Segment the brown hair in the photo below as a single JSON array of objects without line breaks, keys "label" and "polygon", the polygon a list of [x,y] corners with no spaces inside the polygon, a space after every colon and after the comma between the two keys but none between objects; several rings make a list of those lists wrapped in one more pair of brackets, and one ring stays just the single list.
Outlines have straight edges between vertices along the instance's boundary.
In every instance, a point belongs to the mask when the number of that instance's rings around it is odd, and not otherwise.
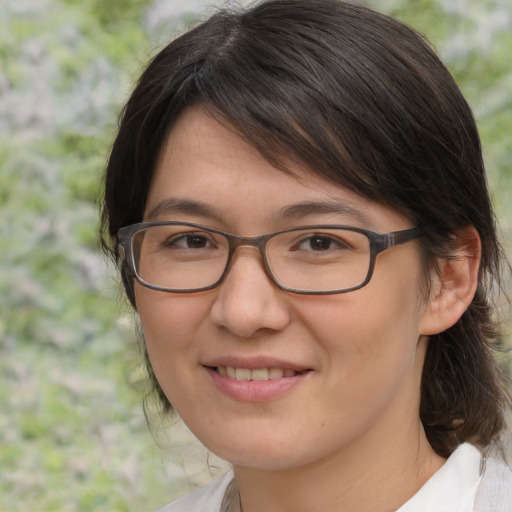
[{"label": "brown hair", "polygon": [[[330,181],[401,212],[418,225],[433,227],[421,241],[426,268],[433,268],[437,259],[450,256],[452,233],[461,228],[474,225],[482,241],[482,256],[477,293],[468,309],[453,327],[430,338],[423,374],[420,415],[429,441],[438,454],[446,457],[465,439],[486,448],[504,428],[504,413],[508,399],[491,349],[500,344],[499,324],[493,315],[492,302],[503,260],[488,192],[478,133],[470,109],[449,72],[423,38],[404,24],[367,8],[334,0],[270,0],[244,11],[223,10],[169,44],[151,61],[125,107],[107,167],[103,213],[105,244],[119,264],[115,236],[119,228],[141,221],[155,164],[164,138],[180,113],[192,105],[201,104],[235,130],[277,167],[284,168],[279,156],[286,154]],[[125,288],[134,307],[133,281],[122,267]],[[167,410],[171,408],[148,363],[151,379]]]}]

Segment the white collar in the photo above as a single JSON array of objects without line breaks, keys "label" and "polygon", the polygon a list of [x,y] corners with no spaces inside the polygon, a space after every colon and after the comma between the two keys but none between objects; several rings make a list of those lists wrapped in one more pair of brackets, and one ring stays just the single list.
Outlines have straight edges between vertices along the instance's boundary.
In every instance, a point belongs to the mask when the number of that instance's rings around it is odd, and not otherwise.
[{"label": "white collar", "polygon": [[469,443],[464,443],[457,448],[438,471],[430,478],[414,496],[395,512],[473,512],[476,492],[481,480],[480,467],[482,456],[479,450]]}]

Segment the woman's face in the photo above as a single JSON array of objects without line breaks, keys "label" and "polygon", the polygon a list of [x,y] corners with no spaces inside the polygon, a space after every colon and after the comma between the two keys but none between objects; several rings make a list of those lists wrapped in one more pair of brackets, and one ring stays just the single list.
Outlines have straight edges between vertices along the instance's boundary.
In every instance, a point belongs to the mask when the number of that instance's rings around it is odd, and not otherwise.
[{"label": "woman's face", "polygon": [[[266,274],[257,249],[243,246],[236,251],[229,273],[217,289],[184,295],[157,291],[136,284],[136,304],[141,319],[151,363],[163,391],[188,426],[209,449],[236,465],[264,469],[296,468],[339,454],[357,453],[400,438],[419,426],[420,379],[427,339],[421,332],[426,309],[420,285],[423,272],[416,240],[379,254],[371,282],[361,289],[344,294],[324,295],[300,295],[280,290]],[[144,221],[173,220],[199,223],[244,236],[256,236],[291,227],[318,224],[344,224],[385,232],[411,228],[411,223],[394,211],[371,202],[330,183],[291,163],[292,176],[274,168],[244,141],[197,107],[187,110],[175,124],[163,148],[150,189]],[[219,367],[235,367],[235,377],[270,380],[238,380],[218,373]],[[273,369],[268,377],[264,370]]]}]

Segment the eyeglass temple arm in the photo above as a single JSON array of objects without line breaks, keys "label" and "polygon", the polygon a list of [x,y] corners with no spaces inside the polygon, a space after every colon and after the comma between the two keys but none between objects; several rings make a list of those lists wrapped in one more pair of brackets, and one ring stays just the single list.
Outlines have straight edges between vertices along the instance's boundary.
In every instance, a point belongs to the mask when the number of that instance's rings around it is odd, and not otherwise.
[{"label": "eyeglass temple arm", "polygon": [[388,248],[408,242],[420,236],[426,232],[426,228],[419,226],[421,227],[415,227],[410,229],[393,232],[387,235],[387,248]]}]

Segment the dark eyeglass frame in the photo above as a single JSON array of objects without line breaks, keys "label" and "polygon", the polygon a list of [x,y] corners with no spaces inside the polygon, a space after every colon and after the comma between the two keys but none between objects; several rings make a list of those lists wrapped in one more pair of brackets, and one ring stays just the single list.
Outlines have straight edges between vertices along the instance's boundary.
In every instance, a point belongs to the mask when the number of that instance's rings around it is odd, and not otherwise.
[{"label": "dark eyeglass frame", "polygon": [[[296,294],[323,295],[345,293],[359,289],[367,285],[373,275],[376,258],[379,254],[395,246],[403,244],[418,238],[426,232],[425,228],[420,226],[388,233],[381,233],[367,229],[343,225],[323,224],[302,226],[290,228],[255,237],[245,237],[233,234],[211,227],[188,222],[170,221],[162,221],[158,222],[145,222],[133,224],[119,229],[117,235],[117,239],[120,257],[130,274],[142,285],[148,288],[164,292],[179,293],[193,293],[209,290],[219,286],[229,271],[233,255],[238,247],[247,246],[258,248],[266,273],[279,288]],[[267,259],[266,246],[270,239],[281,234],[308,229],[309,230],[324,229],[341,229],[362,234],[368,238],[370,246],[370,259],[369,268],[365,279],[360,283],[349,288],[330,290],[305,290],[288,287],[279,282],[273,273]],[[181,225],[221,235],[228,240],[228,255],[224,271],[216,282],[205,287],[189,289],[173,289],[150,284],[143,280],[137,273],[132,244],[133,236],[138,232],[154,227],[172,225]]]}]

